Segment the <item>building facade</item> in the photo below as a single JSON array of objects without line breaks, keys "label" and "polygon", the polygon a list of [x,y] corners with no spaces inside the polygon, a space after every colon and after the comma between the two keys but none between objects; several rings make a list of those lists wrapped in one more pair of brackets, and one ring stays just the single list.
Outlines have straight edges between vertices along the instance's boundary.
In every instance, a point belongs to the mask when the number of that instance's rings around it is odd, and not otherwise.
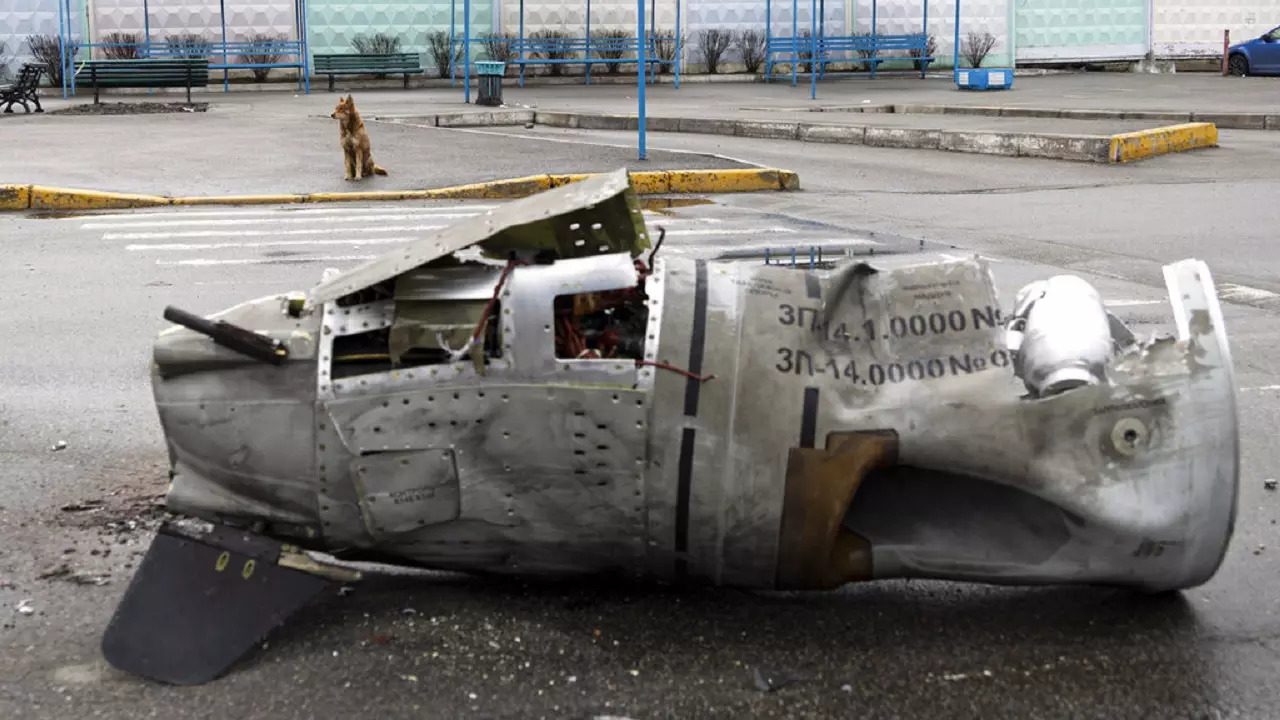
[{"label": "building facade", "polygon": [[[1232,42],[1253,38],[1280,24],[1280,0],[961,0],[961,47],[970,33],[989,34],[994,40],[983,66],[1139,60],[1151,53],[1156,58],[1213,57],[1221,53],[1223,30],[1230,30]],[[102,42],[108,33],[125,33],[159,42],[178,35],[201,35],[216,42],[223,37],[223,18],[227,40],[245,40],[261,34],[293,40],[305,33],[311,53],[352,52],[355,40],[381,33],[398,38],[401,51],[420,52],[427,67],[448,59],[447,38],[451,26],[462,35],[462,0],[306,0],[304,23],[299,23],[295,0],[120,0],[61,0],[69,10],[69,33],[80,42]],[[790,36],[794,5],[788,0],[681,0],[682,61],[690,72],[701,70],[700,38],[705,30],[764,31],[767,14],[774,36]],[[478,0],[470,5],[472,35],[520,32],[522,16],[525,35],[553,30],[581,38],[587,21],[585,0]],[[870,33],[873,16],[877,33],[920,33],[926,12],[924,0],[866,0],[822,0],[821,17],[824,35]],[[11,71],[33,55],[28,39],[39,35],[58,37],[60,0],[0,0],[0,56]],[[936,41],[934,69],[950,67],[954,32],[955,0],[935,0],[927,6],[927,31]],[[591,3],[591,31],[635,31],[636,3],[629,0],[596,0]],[[677,0],[648,0],[646,26],[664,33],[675,31]],[[810,2],[797,0],[794,15],[802,34],[809,29]],[[722,57],[728,71],[740,70],[738,50],[731,44]],[[473,45],[473,57],[485,48]]]}]

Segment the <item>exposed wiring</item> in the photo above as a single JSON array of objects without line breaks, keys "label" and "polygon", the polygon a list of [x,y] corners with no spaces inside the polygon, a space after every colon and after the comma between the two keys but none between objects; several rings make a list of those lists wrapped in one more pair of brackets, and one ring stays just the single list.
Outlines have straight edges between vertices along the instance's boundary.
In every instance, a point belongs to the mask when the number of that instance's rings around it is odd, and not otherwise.
[{"label": "exposed wiring", "polygon": [[700,382],[708,381],[717,377],[713,374],[702,376],[681,368],[663,362],[646,360],[636,360],[637,366],[648,365],[675,372]]},{"label": "exposed wiring", "polygon": [[649,261],[647,267],[643,261],[637,258],[636,263],[636,267],[642,278],[652,274],[654,259],[660,248],[665,238],[666,231],[664,226],[658,226],[659,234],[659,238],[653,249],[649,255]]},{"label": "exposed wiring", "polygon": [[466,343],[458,350],[452,350],[444,341],[441,333],[437,333],[436,338],[440,347],[451,354],[451,361],[457,361],[466,356],[482,334],[494,306],[511,270],[518,264],[523,265],[528,263],[512,257],[505,266],[498,281],[495,285],[493,293],[486,305],[472,335]]}]

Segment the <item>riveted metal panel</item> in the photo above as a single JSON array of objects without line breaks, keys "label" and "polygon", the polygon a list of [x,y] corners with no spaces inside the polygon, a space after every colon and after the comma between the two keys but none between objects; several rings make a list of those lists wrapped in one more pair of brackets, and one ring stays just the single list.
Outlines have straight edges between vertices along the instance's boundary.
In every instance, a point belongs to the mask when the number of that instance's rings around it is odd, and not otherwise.
[{"label": "riveted metal panel", "polygon": [[369,532],[378,540],[394,542],[395,536],[415,531],[424,526],[446,522],[458,518],[460,506],[460,492],[454,452],[449,448],[434,448],[426,450],[377,453],[353,458],[349,465],[359,493],[359,500]]},{"label": "riveted metal panel", "polygon": [[[459,510],[455,521],[430,524],[442,507],[423,508],[427,525],[391,542],[398,553],[446,567],[461,557],[482,557],[492,571],[539,568],[550,569],[631,570],[643,554],[645,505],[642,479],[648,427],[646,393],[628,390],[494,384],[482,387],[459,387],[335,400],[325,403],[325,417],[344,439],[343,452],[358,465],[371,456],[358,456],[369,449],[382,452],[384,438],[388,457],[451,448],[458,478]],[[463,538],[472,554],[453,555]],[[401,527],[415,519],[403,516]],[[374,514],[365,519],[377,524]]]}]

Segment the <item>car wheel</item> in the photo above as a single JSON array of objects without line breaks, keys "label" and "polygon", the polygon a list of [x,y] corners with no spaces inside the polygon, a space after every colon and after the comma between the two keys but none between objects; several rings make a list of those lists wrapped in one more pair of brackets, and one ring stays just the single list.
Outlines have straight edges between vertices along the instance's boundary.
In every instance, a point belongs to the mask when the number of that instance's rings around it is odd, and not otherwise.
[{"label": "car wheel", "polygon": [[1236,53],[1229,58],[1228,68],[1230,74],[1238,76],[1244,76],[1248,74],[1249,66],[1248,59],[1244,56]]}]

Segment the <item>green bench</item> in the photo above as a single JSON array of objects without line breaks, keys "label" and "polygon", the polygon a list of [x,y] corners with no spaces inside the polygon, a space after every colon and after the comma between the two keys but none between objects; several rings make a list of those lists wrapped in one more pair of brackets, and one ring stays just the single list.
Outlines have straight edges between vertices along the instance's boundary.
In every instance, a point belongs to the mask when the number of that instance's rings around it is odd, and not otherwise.
[{"label": "green bench", "polygon": [[144,59],[94,60],[86,61],[77,74],[77,83],[84,83],[94,88],[94,103],[99,103],[99,88],[131,88],[186,87],[187,102],[191,103],[191,87],[207,87],[209,74],[209,62],[207,58],[192,59],[166,58],[146,58]]},{"label": "green bench", "polygon": [[334,75],[387,75],[404,74],[404,86],[407,90],[410,75],[424,72],[418,53],[394,53],[390,54],[313,54],[313,75],[329,75],[328,91],[334,91]]}]

